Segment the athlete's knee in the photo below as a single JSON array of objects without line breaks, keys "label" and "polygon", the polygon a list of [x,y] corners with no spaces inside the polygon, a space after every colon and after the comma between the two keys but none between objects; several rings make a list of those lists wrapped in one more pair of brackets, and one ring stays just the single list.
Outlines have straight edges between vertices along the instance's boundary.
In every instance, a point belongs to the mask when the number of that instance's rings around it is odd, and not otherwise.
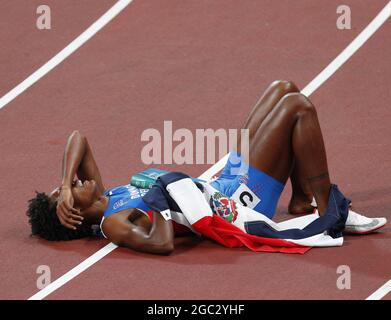
[{"label": "athlete's knee", "polygon": [[271,83],[270,87],[276,90],[279,90],[281,93],[286,94],[295,92],[299,92],[299,90],[297,86],[292,82],[294,81],[284,80],[276,80]]},{"label": "athlete's knee", "polygon": [[281,107],[290,113],[296,114],[299,113],[301,114],[306,113],[311,113],[316,112],[316,111],[313,105],[306,96],[302,94],[299,92],[295,92],[293,93],[289,93],[284,96],[281,100]]}]

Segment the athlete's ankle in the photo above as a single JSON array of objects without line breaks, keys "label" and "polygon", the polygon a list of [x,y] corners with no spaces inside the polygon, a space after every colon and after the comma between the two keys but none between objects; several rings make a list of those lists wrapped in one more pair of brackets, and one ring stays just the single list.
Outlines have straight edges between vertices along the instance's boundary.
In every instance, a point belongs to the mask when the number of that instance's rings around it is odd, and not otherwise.
[{"label": "athlete's ankle", "polygon": [[312,201],[312,197],[311,199],[306,196],[301,196],[294,195],[291,199],[288,208],[288,212],[291,214],[304,214],[313,213],[314,209],[315,208],[311,205]]}]

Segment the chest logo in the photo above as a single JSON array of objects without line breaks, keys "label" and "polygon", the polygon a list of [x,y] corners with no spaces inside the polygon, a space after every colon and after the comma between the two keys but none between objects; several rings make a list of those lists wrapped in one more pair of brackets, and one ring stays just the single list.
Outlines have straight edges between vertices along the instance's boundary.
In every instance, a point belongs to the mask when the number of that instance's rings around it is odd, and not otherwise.
[{"label": "chest logo", "polygon": [[116,201],[113,206],[114,211],[115,210],[124,205],[126,203],[121,199],[117,201]]}]

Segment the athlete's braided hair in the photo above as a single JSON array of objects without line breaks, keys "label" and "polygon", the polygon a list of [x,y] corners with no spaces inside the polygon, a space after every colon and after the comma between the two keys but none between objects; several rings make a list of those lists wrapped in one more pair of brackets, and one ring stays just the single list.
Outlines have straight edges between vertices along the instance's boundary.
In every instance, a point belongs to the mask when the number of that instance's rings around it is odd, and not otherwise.
[{"label": "athlete's braided hair", "polygon": [[28,209],[26,213],[29,218],[29,222],[31,226],[32,235],[37,235],[47,240],[55,241],[62,240],[71,240],[86,237],[92,235],[91,225],[84,223],[75,230],[69,229],[62,225],[56,213],[57,202],[52,201],[47,194],[36,192],[36,197],[29,200]]}]

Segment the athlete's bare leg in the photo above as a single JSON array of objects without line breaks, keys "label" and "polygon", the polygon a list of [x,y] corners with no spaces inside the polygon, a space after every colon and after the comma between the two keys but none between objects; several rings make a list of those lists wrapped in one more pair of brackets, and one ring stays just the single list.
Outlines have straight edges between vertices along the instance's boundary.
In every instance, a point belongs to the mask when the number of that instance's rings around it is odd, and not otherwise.
[{"label": "athlete's bare leg", "polygon": [[[275,108],[278,103],[286,94],[290,93],[299,92],[298,88],[292,81],[283,81],[275,81],[269,86],[253,108],[246,121],[243,128],[249,128],[250,149],[254,149],[251,146],[254,136],[261,124],[269,113]],[[313,195],[308,185],[299,169],[295,164],[294,159],[293,162],[290,177],[292,188],[292,194],[288,209],[290,213],[296,214],[297,213],[308,213],[313,211],[313,207],[311,205]]]},{"label": "athlete's bare leg", "polygon": [[313,195],[310,187],[304,176],[304,174],[299,171],[299,167],[294,162],[292,171],[290,175],[290,179],[292,188],[292,195],[288,207],[288,212],[292,214],[298,214],[313,213],[314,207],[310,204],[312,203]]},{"label": "athlete's bare leg", "polygon": [[278,80],[271,83],[257,102],[250,113],[243,126],[243,128],[249,129],[250,144],[254,136],[260,125],[273,108],[274,108],[283,96],[289,93],[299,92],[299,90],[293,82],[289,81]]},{"label": "athlete's bare leg", "polygon": [[[251,139],[249,159],[248,160],[250,164],[273,177],[277,180],[285,184],[292,171],[294,164],[297,169],[296,174],[300,173],[300,179],[303,179],[309,185],[317,203],[320,215],[326,210],[327,206],[330,187],[326,155],[322,135],[315,108],[309,100],[302,94],[297,92],[285,94],[265,117],[258,127],[256,132],[250,132]],[[238,150],[240,153],[240,144]]]}]

